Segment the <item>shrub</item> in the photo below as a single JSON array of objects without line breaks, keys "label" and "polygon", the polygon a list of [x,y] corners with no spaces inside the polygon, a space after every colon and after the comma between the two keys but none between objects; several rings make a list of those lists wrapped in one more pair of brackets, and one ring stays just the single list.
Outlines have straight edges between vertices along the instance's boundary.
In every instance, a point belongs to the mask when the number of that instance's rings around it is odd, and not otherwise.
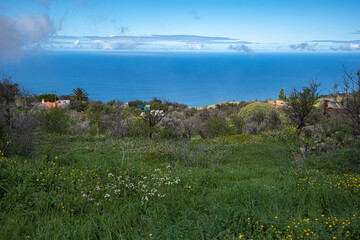
[{"label": "shrub", "polygon": [[163,138],[177,138],[181,137],[181,119],[176,117],[165,117],[161,120],[160,124],[162,128],[160,132],[160,137]]},{"label": "shrub", "polygon": [[271,105],[267,103],[254,102],[241,109],[239,113],[239,116],[245,119],[246,118],[251,116],[255,114],[253,113],[258,113],[260,112],[264,114],[266,117],[270,112],[272,110],[276,110],[276,108]]},{"label": "shrub", "polygon": [[40,121],[44,130],[49,133],[65,134],[68,133],[70,126],[70,115],[66,113],[65,109],[59,108],[53,108],[46,110],[42,110],[40,113]]},{"label": "shrub", "polygon": [[105,132],[107,129],[104,119],[104,114],[103,114],[100,112],[93,112],[88,114],[89,124],[89,133],[93,135],[101,134],[105,133]]},{"label": "shrub", "polygon": [[197,125],[198,129],[197,130],[202,138],[215,137],[222,135],[228,134],[230,131],[230,129],[225,117],[224,113],[217,109],[204,109],[200,111],[199,111],[197,115]]},{"label": "shrub", "polygon": [[256,134],[262,132],[266,130],[273,130],[278,128],[281,124],[280,115],[276,108],[269,104],[265,103],[260,103],[256,102],[248,105],[240,110],[239,115],[233,118],[234,124],[236,124],[237,132],[240,133],[242,132],[250,134]]},{"label": "shrub", "polygon": [[131,127],[132,119],[125,116],[119,111],[115,113],[110,115],[104,116],[104,125],[110,130],[110,134],[113,136],[118,137],[125,137],[129,135],[130,127]]},{"label": "shrub", "polygon": [[148,103],[141,100],[136,100],[134,101],[129,101],[128,103],[129,107],[133,107],[136,108],[140,105],[144,106],[145,105]]},{"label": "shrub", "polygon": [[10,112],[11,116],[9,126],[2,126],[2,137],[0,140],[0,149],[7,155],[21,155],[26,156],[32,153],[35,147],[38,143],[39,137],[39,132],[35,130],[39,127],[39,122],[35,116],[33,111],[29,110],[18,110],[12,109]]},{"label": "shrub", "polygon": [[136,137],[148,137],[149,135],[149,129],[146,123],[140,118],[134,118],[133,120],[132,118],[132,123],[130,126],[129,132],[129,136]]},{"label": "shrub", "polygon": [[76,101],[71,101],[69,108],[70,110],[74,110],[78,112],[84,112],[86,109],[88,105],[88,104],[89,103],[80,101],[74,100]]}]

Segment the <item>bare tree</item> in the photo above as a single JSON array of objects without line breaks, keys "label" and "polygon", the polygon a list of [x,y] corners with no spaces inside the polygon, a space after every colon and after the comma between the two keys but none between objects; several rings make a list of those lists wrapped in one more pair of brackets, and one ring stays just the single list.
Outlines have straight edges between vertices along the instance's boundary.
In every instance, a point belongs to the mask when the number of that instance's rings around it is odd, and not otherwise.
[{"label": "bare tree", "polygon": [[355,74],[353,71],[349,71],[343,66],[344,71],[343,88],[343,94],[340,93],[335,85],[335,96],[341,96],[340,100],[339,98],[334,99],[339,103],[344,112],[355,125],[358,131],[360,128],[360,68]]}]

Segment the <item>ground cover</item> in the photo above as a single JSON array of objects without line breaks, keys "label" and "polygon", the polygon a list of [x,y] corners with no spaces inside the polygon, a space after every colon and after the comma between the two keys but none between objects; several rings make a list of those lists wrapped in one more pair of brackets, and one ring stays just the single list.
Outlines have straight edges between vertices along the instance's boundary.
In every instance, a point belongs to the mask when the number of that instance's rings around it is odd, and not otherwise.
[{"label": "ground cover", "polygon": [[[316,164],[317,158],[302,162],[295,162],[291,149],[300,145],[296,138],[284,138],[268,135],[252,135],[242,134],[203,140],[196,140],[189,144],[195,148],[201,144],[203,150],[195,151],[199,156],[195,159],[202,159],[202,154],[221,154],[212,163],[205,166],[183,164],[181,159],[188,159],[195,152],[189,147],[180,153],[165,154],[163,149],[159,152],[159,146],[170,146],[175,140],[152,140],[140,138],[126,138],[122,139],[103,136],[67,136],[62,141],[66,150],[51,157],[22,158],[18,157],[0,158],[0,239],[240,239],[360,239],[360,213],[359,209],[360,197],[360,175],[358,171],[347,172],[336,171],[328,166]],[[178,148],[169,148],[176,152]]]}]

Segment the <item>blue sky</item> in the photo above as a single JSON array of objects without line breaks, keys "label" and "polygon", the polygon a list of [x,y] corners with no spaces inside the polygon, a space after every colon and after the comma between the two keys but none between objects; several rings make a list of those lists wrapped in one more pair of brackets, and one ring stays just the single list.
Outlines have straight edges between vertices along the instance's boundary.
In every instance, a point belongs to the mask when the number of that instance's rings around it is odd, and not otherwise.
[{"label": "blue sky", "polygon": [[360,0],[354,0],[290,0],[206,0],[181,0],[133,0],[129,1],[115,0],[0,0],[0,58],[19,58],[23,50],[43,49],[61,51],[69,50],[84,51],[217,51],[241,52],[252,54],[259,52],[329,52],[360,51]]}]

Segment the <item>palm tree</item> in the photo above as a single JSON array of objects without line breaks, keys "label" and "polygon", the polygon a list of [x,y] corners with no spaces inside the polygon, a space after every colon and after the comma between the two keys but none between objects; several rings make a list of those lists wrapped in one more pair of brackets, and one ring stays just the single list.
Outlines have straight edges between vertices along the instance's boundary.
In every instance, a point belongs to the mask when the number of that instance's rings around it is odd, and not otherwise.
[{"label": "palm tree", "polygon": [[76,101],[80,101],[84,102],[85,100],[85,103],[88,99],[88,94],[84,89],[80,88],[77,88],[73,89],[74,98]]}]

